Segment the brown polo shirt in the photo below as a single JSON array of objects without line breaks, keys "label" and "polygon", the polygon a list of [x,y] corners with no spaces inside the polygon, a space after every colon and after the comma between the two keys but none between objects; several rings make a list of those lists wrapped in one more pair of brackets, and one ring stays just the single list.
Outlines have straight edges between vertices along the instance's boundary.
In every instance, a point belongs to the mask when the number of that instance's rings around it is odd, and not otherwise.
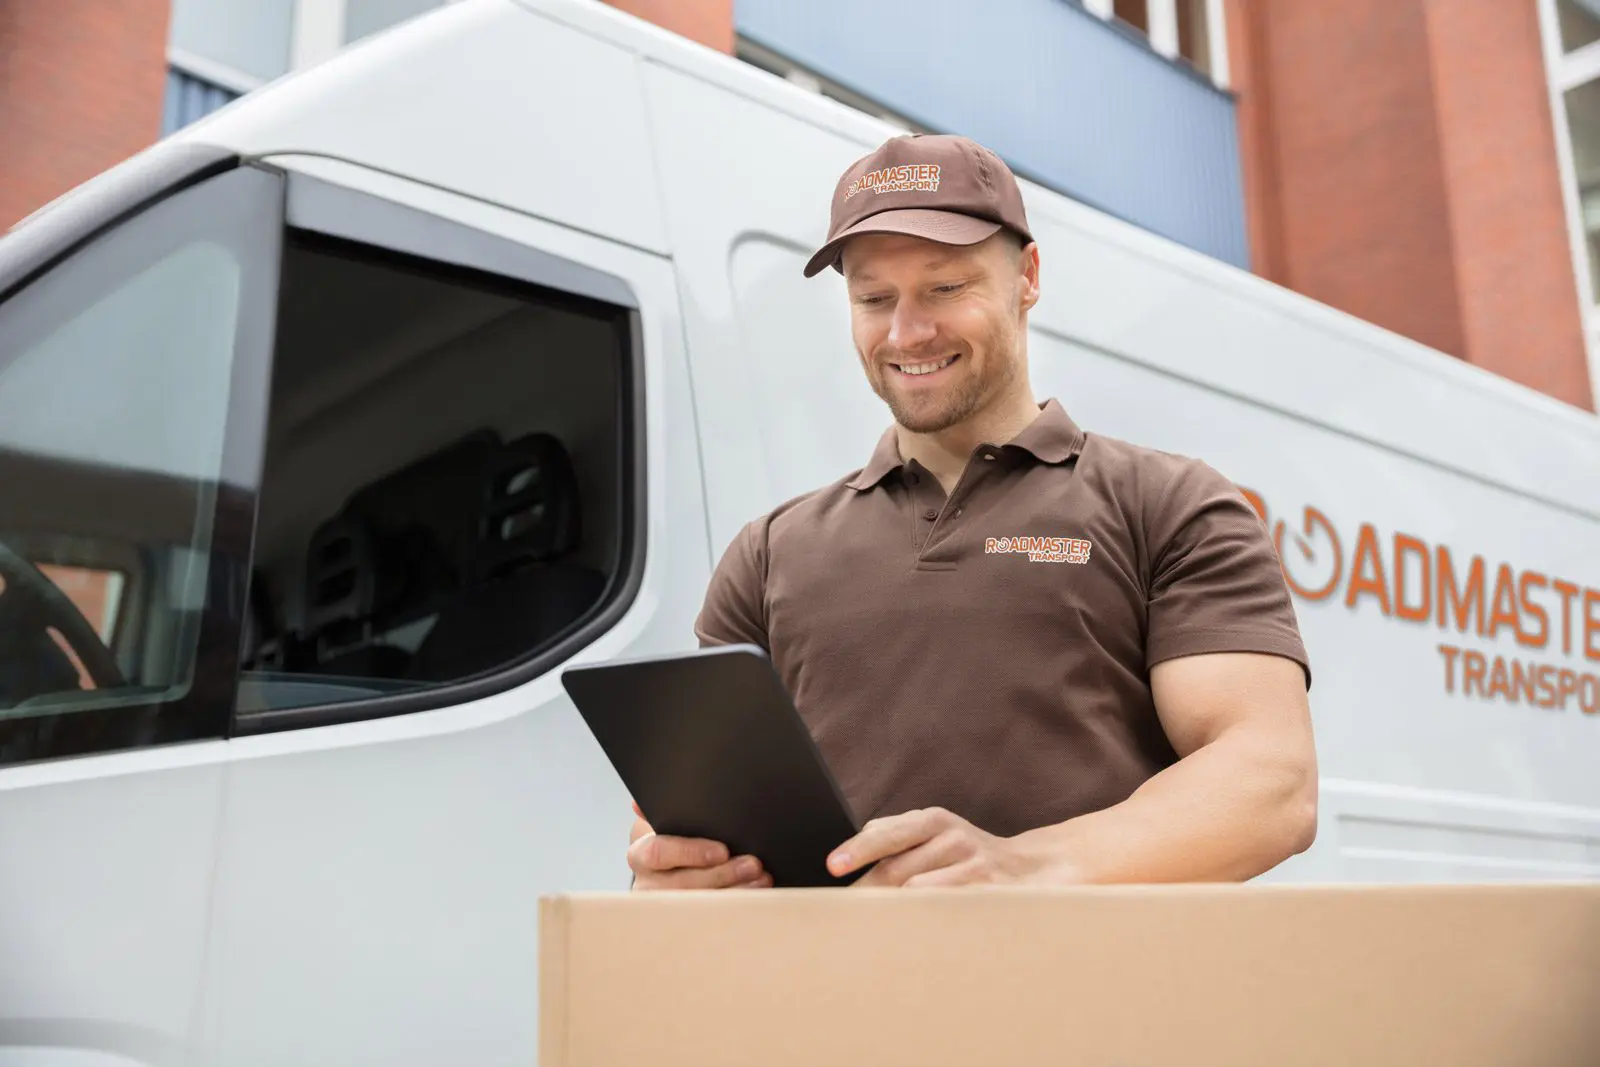
[{"label": "brown polo shirt", "polygon": [[863,820],[921,807],[942,806],[993,833],[1007,836],[1116,804],[1177,758],[1157,718],[1149,683],[1149,668],[1162,660],[1197,653],[1251,650],[1290,657],[1311,673],[1282,572],[1261,520],[1233,484],[1200,462],[1080,431],[1055,399],[1013,441],[977,449],[947,500],[937,479],[915,462],[903,462],[891,427],[863,470],[779,506],[741,529],[717,566],[695,628],[701,644],[752,643],[767,650],[856,813]]}]

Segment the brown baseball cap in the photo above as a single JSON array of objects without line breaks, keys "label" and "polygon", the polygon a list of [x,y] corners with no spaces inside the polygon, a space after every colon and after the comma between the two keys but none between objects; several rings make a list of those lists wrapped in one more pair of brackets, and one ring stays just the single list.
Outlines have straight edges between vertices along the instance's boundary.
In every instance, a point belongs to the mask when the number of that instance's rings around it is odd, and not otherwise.
[{"label": "brown baseball cap", "polygon": [[1011,171],[995,153],[970,139],[954,135],[910,134],[891,138],[872,153],[853,163],[839,180],[834,193],[827,241],[809,260],[803,272],[808,279],[830,265],[839,271],[842,246],[851,237],[868,233],[903,234],[955,245],[973,245],[1006,228],[1032,242],[1020,190]]}]

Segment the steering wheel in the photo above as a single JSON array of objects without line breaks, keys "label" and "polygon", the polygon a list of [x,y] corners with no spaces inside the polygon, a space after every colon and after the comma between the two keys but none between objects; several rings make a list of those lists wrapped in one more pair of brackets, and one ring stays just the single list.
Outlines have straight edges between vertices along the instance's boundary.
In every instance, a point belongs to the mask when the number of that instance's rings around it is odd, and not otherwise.
[{"label": "steering wheel", "polygon": [[52,627],[58,631],[77,656],[97,688],[113,688],[126,686],[126,681],[111,651],[72,601],[32,563],[0,542],[0,576],[5,583],[4,597],[16,596],[34,606],[41,617],[40,628]]}]

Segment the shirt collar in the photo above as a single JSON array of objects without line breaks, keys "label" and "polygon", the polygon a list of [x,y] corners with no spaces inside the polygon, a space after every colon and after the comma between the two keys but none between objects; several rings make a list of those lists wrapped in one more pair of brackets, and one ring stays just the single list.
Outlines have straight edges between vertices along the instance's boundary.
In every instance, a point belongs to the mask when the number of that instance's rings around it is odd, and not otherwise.
[{"label": "shirt collar", "polygon": [[[1040,414],[1012,439],[998,448],[1018,450],[1031,455],[1040,462],[1055,464],[1064,462],[1080,452],[1086,436],[1055,398],[1049,398],[1040,407]],[[867,463],[855,477],[845,484],[850,488],[864,490],[874,487],[888,475],[903,468],[905,463],[900,454],[895,428],[891,426],[884,432]]]}]

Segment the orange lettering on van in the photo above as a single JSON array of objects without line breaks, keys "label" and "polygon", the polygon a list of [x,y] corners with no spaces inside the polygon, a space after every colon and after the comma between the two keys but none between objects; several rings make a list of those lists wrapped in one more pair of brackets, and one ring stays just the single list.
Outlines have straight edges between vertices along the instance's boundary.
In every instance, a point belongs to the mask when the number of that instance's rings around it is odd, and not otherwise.
[{"label": "orange lettering on van", "polygon": [[1572,651],[1572,601],[1581,591],[1580,586],[1558,579],[1551,582],[1551,586],[1562,598],[1562,616],[1563,654],[1570,655]]},{"label": "orange lettering on van", "polygon": [[1463,694],[1472,695],[1475,688],[1482,696],[1485,673],[1487,669],[1487,662],[1485,656],[1480,652],[1468,649],[1463,652]]},{"label": "orange lettering on van", "polygon": [[1454,679],[1456,658],[1461,651],[1458,647],[1445,644],[1439,644],[1438,649],[1445,659],[1445,684],[1447,693],[1453,693],[1455,689]]},{"label": "orange lettering on van", "polygon": [[1549,619],[1545,608],[1530,596],[1529,591],[1530,584],[1543,588],[1548,584],[1548,578],[1536,572],[1528,571],[1522,573],[1519,580],[1519,592],[1522,614],[1537,620],[1537,629],[1530,634],[1519,633],[1518,641],[1527,647],[1542,648],[1547,646],[1550,634]]},{"label": "orange lettering on van", "polygon": [[1583,596],[1584,618],[1584,654],[1587,659],[1600,661],[1600,644],[1595,643],[1595,639],[1600,636],[1600,615],[1596,614],[1595,609],[1600,606],[1600,591],[1585,588]]},{"label": "orange lettering on van", "polygon": [[[1323,586],[1314,590],[1307,589],[1299,584],[1284,565],[1283,569],[1285,579],[1292,592],[1307,600],[1318,601],[1330,597],[1339,587],[1343,576],[1344,560],[1341,543],[1337,531],[1329,519],[1316,508],[1307,506],[1304,511],[1303,527],[1305,535],[1310,535],[1313,524],[1320,525],[1329,539],[1334,566],[1333,574]],[[1273,546],[1282,561],[1284,554],[1282,542],[1287,523],[1280,519],[1273,529]],[[1302,545],[1302,552],[1308,560],[1312,557],[1308,546]]]},{"label": "orange lettering on van", "polygon": [[[1394,604],[1396,617],[1415,622],[1427,622],[1432,618],[1432,584],[1431,571],[1432,555],[1426,543],[1414,537],[1396,532],[1394,536]],[[1407,603],[1406,594],[1408,588],[1406,559],[1408,555],[1414,556],[1419,563],[1421,571],[1421,604],[1415,607]]]},{"label": "orange lettering on van", "polygon": [[1475,631],[1481,636],[1484,631],[1484,559],[1480,556],[1473,556],[1466,588],[1462,591],[1456,584],[1451,554],[1448,548],[1440,545],[1437,552],[1438,598],[1438,624],[1442,630],[1453,617],[1456,630],[1466,632],[1469,616],[1476,616]]},{"label": "orange lettering on van", "polygon": [[1391,603],[1381,553],[1378,547],[1375,528],[1370,522],[1361,526],[1352,565],[1352,573],[1345,600],[1346,607],[1354,607],[1361,594],[1374,595],[1378,598],[1381,610],[1386,616],[1391,614]]},{"label": "orange lettering on van", "polygon": [[1486,628],[1486,636],[1497,639],[1501,626],[1509,626],[1520,639],[1520,622],[1516,592],[1516,584],[1513,569],[1508,563],[1499,566],[1491,603],[1491,612]]}]

